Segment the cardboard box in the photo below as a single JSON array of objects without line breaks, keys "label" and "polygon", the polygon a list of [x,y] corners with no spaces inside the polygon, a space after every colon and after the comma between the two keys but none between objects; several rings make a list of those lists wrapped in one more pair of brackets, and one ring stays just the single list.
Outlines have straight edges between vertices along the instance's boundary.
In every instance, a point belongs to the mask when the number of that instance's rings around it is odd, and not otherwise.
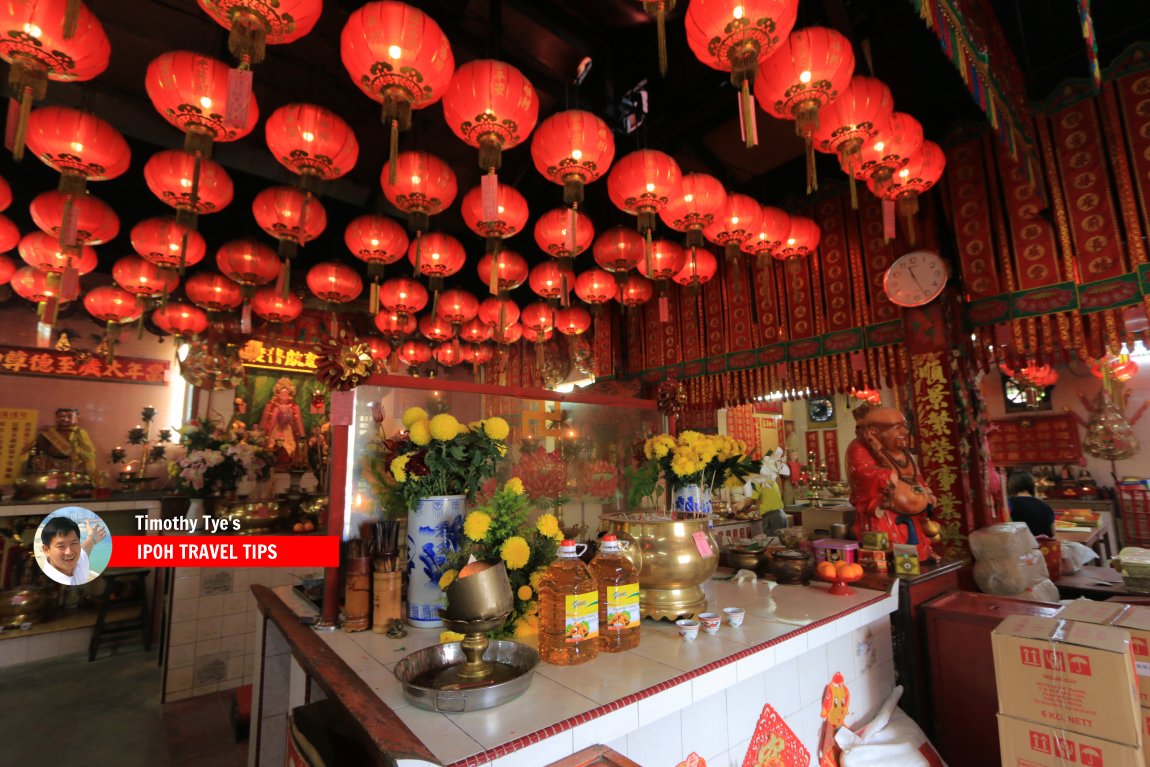
[{"label": "cardboard box", "polygon": [[906,544],[895,544],[893,548],[894,550],[894,562],[896,575],[905,577],[912,576],[916,576],[920,574],[920,565],[917,546]]},{"label": "cardboard box", "polygon": [[861,549],[859,552],[859,562],[864,568],[871,569],[881,573],[888,573],[890,559],[891,559],[889,552],[875,550]]},{"label": "cardboard box", "polygon": [[843,561],[849,563],[858,562],[858,543],[854,541],[827,538],[818,540],[812,543],[816,562],[828,561],[832,562]]},{"label": "cardboard box", "polygon": [[1137,676],[1139,677],[1139,702],[1142,707],[1150,707],[1150,607],[1128,605],[1124,604],[1080,599],[1066,606],[1056,617],[1063,619],[1118,627],[1128,631],[1131,639],[1130,645]]},{"label": "cardboard box", "polygon": [[999,714],[998,721],[1002,767],[1133,767],[1145,767],[1145,758],[1142,748],[1121,744]]},{"label": "cardboard box", "polygon": [[1048,618],[1014,615],[1003,620],[992,634],[992,642],[1000,713],[1122,744],[1140,746],[1143,725],[1138,699],[1138,688],[1130,651],[1130,637],[1128,631],[1110,626]]},{"label": "cardboard box", "polygon": [[888,533],[883,531],[864,531],[862,534],[862,549],[880,551],[889,551],[891,547]]}]

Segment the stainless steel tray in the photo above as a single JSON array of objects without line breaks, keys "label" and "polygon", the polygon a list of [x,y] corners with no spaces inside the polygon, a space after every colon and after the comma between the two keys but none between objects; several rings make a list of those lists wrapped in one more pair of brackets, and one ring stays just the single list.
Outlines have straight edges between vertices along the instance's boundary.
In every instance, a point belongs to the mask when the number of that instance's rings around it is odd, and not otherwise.
[{"label": "stainless steel tray", "polygon": [[464,655],[459,642],[435,645],[408,655],[396,664],[393,672],[403,686],[404,697],[413,705],[429,710],[446,713],[457,713],[491,708],[509,701],[520,695],[529,687],[533,673],[539,661],[539,654],[534,648],[515,642],[503,640],[491,640],[482,660],[506,664],[519,674],[513,678],[498,684],[461,690],[442,690],[418,685],[413,681],[427,674],[464,662]]}]

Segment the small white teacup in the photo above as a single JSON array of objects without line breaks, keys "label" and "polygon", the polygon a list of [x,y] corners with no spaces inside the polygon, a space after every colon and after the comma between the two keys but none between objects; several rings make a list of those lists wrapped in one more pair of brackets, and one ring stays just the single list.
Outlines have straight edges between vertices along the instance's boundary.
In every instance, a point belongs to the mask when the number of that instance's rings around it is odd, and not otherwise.
[{"label": "small white teacup", "polygon": [[721,624],[721,616],[717,613],[706,612],[698,614],[698,619],[702,626],[703,631],[708,634],[715,634],[719,631]]},{"label": "small white teacup", "polygon": [[722,611],[727,620],[728,624],[733,627],[738,627],[743,623],[745,616],[745,609],[737,607],[725,607]]},{"label": "small white teacup", "polygon": [[687,641],[692,641],[696,639],[700,629],[700,625],[699,621],[691,619],[680,619],[675,622],[681,638]]}]

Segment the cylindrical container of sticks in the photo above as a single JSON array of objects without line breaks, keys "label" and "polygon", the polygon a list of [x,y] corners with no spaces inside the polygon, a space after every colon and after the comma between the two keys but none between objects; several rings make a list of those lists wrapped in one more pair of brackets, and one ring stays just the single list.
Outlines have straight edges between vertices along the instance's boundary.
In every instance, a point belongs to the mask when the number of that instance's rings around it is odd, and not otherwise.
[{"label": "cylindrical container of sticks", "polygon": [[380,560],[375,560],[376,569],[373,575],[373,609],[372,630],[376,633],[386,633],[395,620],[401,620],[403,616],[402,603],[402,572],[394,569],[389,571],[380,568],[386,564]]},{"label": "cylindrical container of sticks", "polygon": [[343,629],[346,632],[366,631],[371,625],[371,601],[372,559],[367,556],[349,556],[346,561],[345,568],[344,620]]}]

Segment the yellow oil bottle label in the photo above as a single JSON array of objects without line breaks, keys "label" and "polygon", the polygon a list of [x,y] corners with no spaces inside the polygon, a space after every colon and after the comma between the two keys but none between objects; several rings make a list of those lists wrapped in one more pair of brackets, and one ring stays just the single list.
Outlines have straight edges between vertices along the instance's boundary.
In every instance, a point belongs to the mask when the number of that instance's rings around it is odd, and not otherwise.
[{"label": "yellow oil bottle label", "polygon": [[570,643],[576,643],[597,638],[599,632],[598,619],[598,590],[565,597],[565,642]]},{"label": "yellow oil bottle label", "polygon": [[606,617],[607,625],[603,627],[604,631],[619,631],[630,628],[637,628],[640,624],[639,583],[611,585],[606,587]]}]

